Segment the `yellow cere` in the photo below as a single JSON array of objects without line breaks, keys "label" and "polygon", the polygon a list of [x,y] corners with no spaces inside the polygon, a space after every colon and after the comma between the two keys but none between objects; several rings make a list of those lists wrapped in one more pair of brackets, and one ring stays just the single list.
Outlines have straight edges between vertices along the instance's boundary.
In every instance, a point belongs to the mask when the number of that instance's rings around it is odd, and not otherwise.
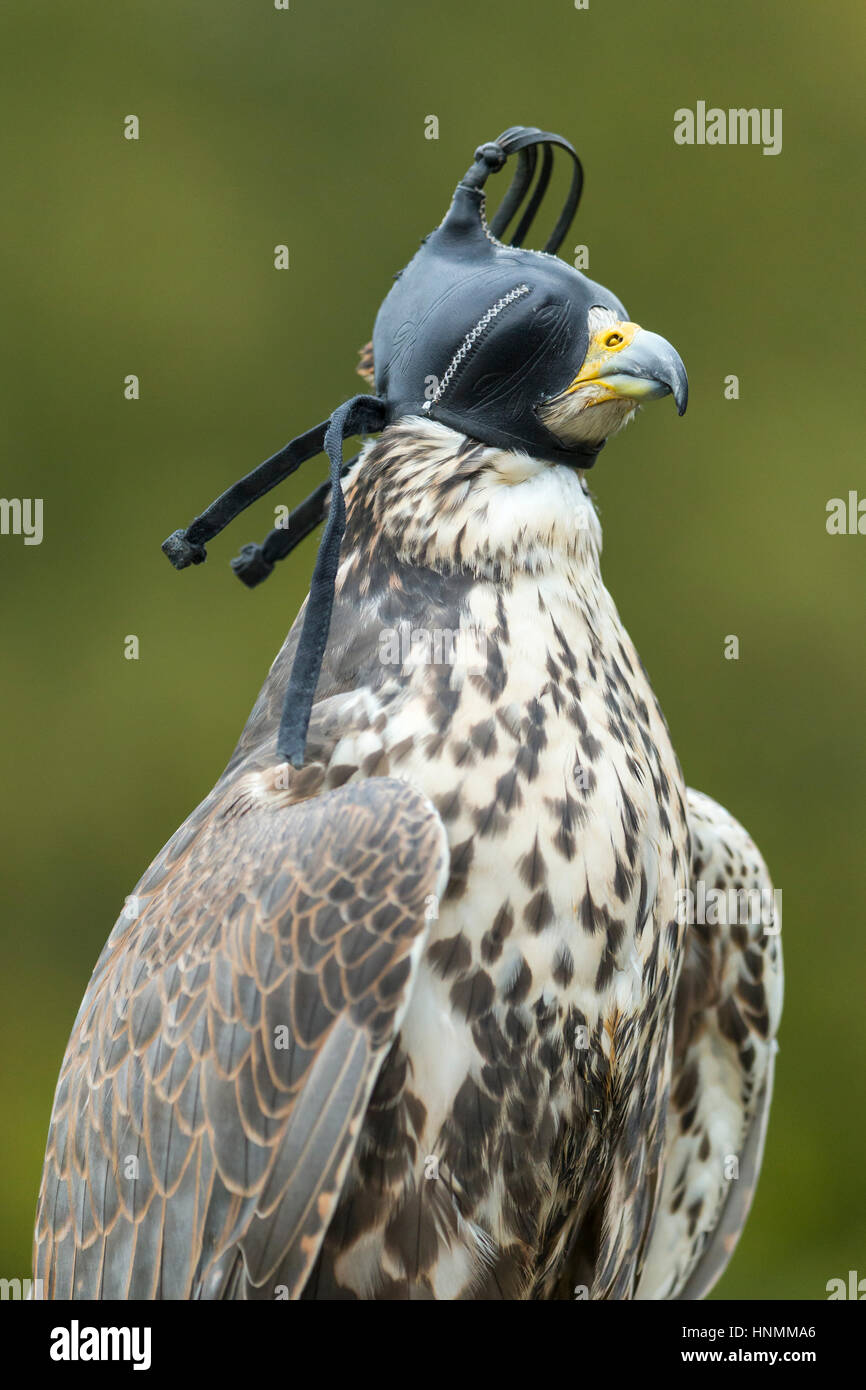
[{"label": "yellow cere", "polygon": [[612,325],[608,325],[596,333],[591,340],[581,369],[564,394],[570,394],[589,382],[598,380],[612,364],[616,354],[629,346],[640,326],[631,322],[621,321]]}]

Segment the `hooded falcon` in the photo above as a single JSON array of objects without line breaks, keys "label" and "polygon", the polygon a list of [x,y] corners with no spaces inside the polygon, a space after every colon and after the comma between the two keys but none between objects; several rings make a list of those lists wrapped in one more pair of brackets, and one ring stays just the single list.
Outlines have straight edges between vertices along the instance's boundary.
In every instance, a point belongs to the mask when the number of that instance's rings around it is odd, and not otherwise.
[{"label": "hooded falcon", "polygon": [[[196,563],[230,518],[324,448],[330,475],[261,546],[247,545],[233,565],[247,585],[259,584],[298,541],[326,520],[309,596],[270,671],[227,769],[139,880],[99,959],[72,1031],[53,1105],[36,1225],[35,1272],[48,1299],[700,1299],[724,1270],[744,1224],[760,1168],[783,986],[779,932],[766,865],[746,832],[719,804],[685,786],[662,712],[600,574],[601,531],[585,478],[604,444],[647,401],[670,394],[683,414],[688,380],[676,350],[629,319],[619,299],[555,256],[581,196],[581,165],[567,141],[536,128],[514,127],[478,151],[443,220],[394,283],[377,316],[370,355],[374,392],[354,398],[232,487],[163,548],[177,568]],[[548,186],[554,149],[572,159],[569,196],[544,252],[522,247]],[[484,183],[514,155],[514,180],[488,224]],[[357,458],[343,464],[343,439],[368,435]],[[715,892],[728,911],[696,911]]]}]

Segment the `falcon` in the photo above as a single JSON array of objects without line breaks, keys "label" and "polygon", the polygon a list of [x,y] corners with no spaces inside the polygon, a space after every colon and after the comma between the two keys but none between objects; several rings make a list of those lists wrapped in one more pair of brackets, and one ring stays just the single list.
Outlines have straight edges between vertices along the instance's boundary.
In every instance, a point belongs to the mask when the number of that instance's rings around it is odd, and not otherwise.
[{"label": "falcon", "polygon": [[[137,883],[97,963],[72,1032],[54,1099],[36,1223],[35,1273],[49,1299],[700,1299],[721,1275],[744,1225],[760,1168],[781,1003],[781,949],[768,869],[748,834],[717,802],[687,788],[649,679],[600,576],[601,529],[585,477],[606,442],[648,401],[671,394],[681,415],[688,399],[685,367],[669,342],[631,321],[618,298],[555,256],[581,197],[582,167],[567,140],[533,127],[514,127],[478,150],[444,218],[389,290],[362,366],[374,386],[267,460],[163,546],[178,569],[203,561],[208,543],[234,515],[324,448],[330,475],[262,545],[245,546],[233,567],[252,587],[325,519],[310,594],[273,665],[226,770]],[[568,199],[543,252],[522,245],[548,188],[554,149],[572,160]],[[485,182],[515,156],[515,178],[488,224]],[[367,435],[358,457],[343,464],[343,438]],[[697,912],[713,893],[734,910]]]}]

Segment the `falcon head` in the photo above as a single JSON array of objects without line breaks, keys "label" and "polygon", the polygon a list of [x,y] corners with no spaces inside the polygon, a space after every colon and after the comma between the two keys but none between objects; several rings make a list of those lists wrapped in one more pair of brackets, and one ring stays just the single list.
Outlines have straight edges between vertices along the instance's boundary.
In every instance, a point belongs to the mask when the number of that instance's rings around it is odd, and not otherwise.
[{"label": "falcon head", "polygon": [[[582,184],[582,169],[573,148],[560,137],[534,128],[515,127],[476,151],[475,162],[457,186],[446,215],[398,277],[378,312],[372,342],[373,381],[390,423],[409,416],[425,416],[482,443],[582,469],[590,468],[604,442],[631,418],[642,401],[672,393],[680,415],[686,410],[688,388],[685,368],[675,349],[664,339],[632,322],[618,297],[554,254],[574,215]],[[543,251],[527,249],[521,244],[548,186],[553,146],[567,151],[575,165],[566,207]],[[486,220],[485,182],[514,154],[520,157],[514,180],[489,226]],[[526,210],[509,245],[501,238],[532,185],[539,147],[543,152],[542,169]]]},{"label": "falcon head", "polygon": [[[596,450],[633,419],[642,404],[672,394],[679,416],[684,415],[688,400],[688,379],[682,359],[667,339],[628,320],[614,308],[592,304],[587,315],[587,351],[577,373],[565,388],[538,402],[534,410],[545,428],[567,449],[577,449],[580,466],[589,466],[586,450]],[[376,377],[371,341],[362,347],[357,372],[372,385]]]}]

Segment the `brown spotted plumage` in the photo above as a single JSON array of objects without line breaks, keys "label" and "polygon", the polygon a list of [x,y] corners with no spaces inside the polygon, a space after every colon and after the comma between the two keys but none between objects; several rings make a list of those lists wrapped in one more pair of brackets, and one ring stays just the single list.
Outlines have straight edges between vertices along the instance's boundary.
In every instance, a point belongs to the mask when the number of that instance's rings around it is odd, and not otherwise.
[{"label": "brown spotted plumage", "polygon": [[359,351],[359,359],[356,370],[359,375],[373,387],[375,375],[373,356],[373,347],[372,342],[367,342]]},{"label": "brown spotted plumage", "polygon": [[757,1178],[780,1005],[781,957],[776,927],[686,923],[681,904],[698,883],[769,887],[765,866],[743,830],[710,800],[687,790],[650,682],[599,575],[599,522],[580,473],[481,445],[427,420],[404,419],[366,448],[345,483],[348,517],[333,616],[302,769],[275,762],[275,737],[299,623],[278,655],[224,776],[145,874],[101,956],[73,1032],[55,1099],[36,1228],[36,1270],[49,1297],[472,1299],[700,1297],[732,1253]]}]

